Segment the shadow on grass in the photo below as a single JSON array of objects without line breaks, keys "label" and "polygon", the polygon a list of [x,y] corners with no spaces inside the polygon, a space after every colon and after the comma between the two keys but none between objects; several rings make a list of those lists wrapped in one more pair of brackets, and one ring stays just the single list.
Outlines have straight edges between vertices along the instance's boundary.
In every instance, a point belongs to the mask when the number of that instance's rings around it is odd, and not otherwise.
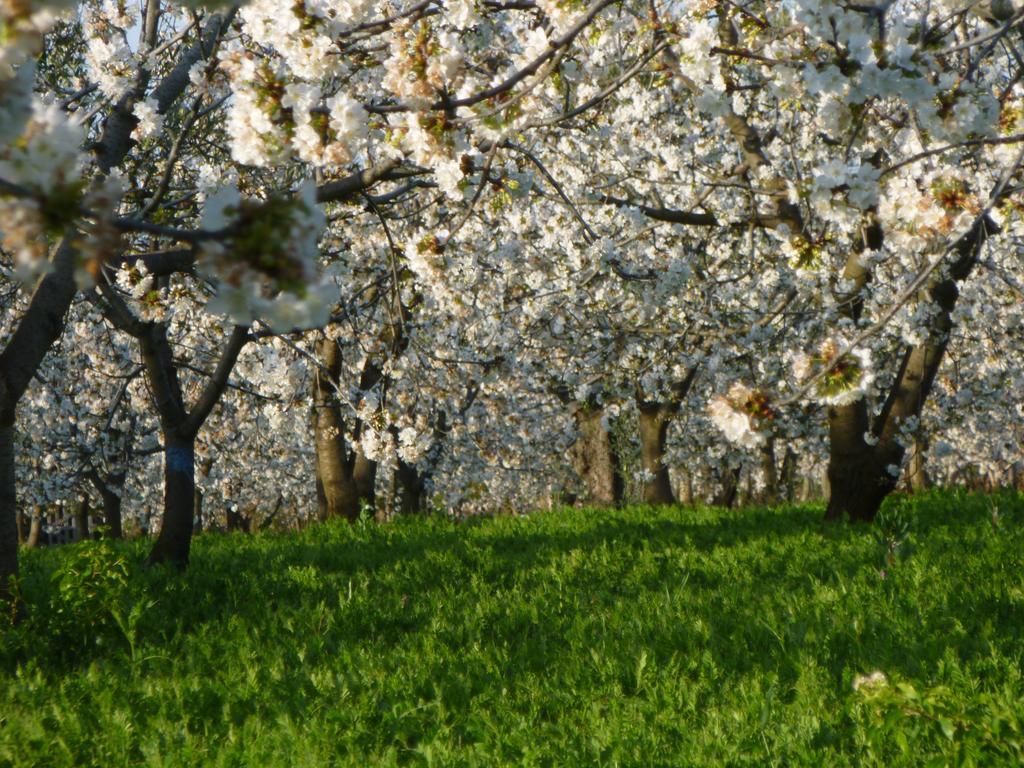
[{"label": "shadow on grass", "polygon": [[[608,599],[623,600],[665,588],[663,581],[685,579],[689,589],[708,591],[716,609],[709,619],[712,634],[723,639],[720,662],[739,672],[759,665],[782,672],[789,683],[798,672],[798,655],[786,652],[786,642],[798,650],[821,617],[811,613],[818,608],[795,609],[789,627],[760,626],[757,601],[771,593],[806,595],[808,588],[831,581],[849,582],[877,556],[868,526],[824,523],[819,506],[791,506],[737,511],[698,509],[545,512],[530,518],[505,518],[454,523],[438,520],[401,521],[393,525],[351,528],[341,521],[311,528],[297,534],[208,534],[196,538],[191,568],[185,575],[159,569],[133,571],[134,599],[154,601],[139,621],[137,633],[151,645],[178,643],[196,632],[225,632],[230,622],[270,636],[287,614],[344,615],[344,625],[336,628],[339,642],[392,644],[410,633],[426,630],[433,618],[428,608],[441,595],[459,597],[474,578],[491,590],[505,590],[526,580],[543,581],[562,558],[614,549],[616,573],[624,582],[595,585],[597,575],[579,574],[574,590],[603,589]],[[989,508],[985,499],[941,497],[943,504],[932,502],[926,515],[916,512],[927,505],[897,498],[892,503],[914,517],[915,532],[922,536],[939,527],[977,525]],[[45,606],[50,573],[61,558],[48,552],[27,567],[26,596],[30,604]],[[747,572],[730,584],[711,561],[721,551],[735,550]],[[89,655],[64,661],[72,667],[125,652],[121,645],[92,648]],[[630,567],[641,559],[660,562],[640,580],[628,581]],[[839,632],[832,653],[855,653],[857,644]],[[687,640],[668,631],[654,643],[668,649]],[[129,543],[123,549],[139,561],[146,543]],[[884,649],[887,629],[880,625],[874,644]],[[795,548],[802,548],[797,569],[789,559]],[[549,661],[546,651],[535,659],[540,668]],[[543,638],[552,633],[543,627],[531,628]],[[689,555],[700,556],[701,561],[678,562]],[[556,651],[561,645],[553,635],[549,646]]]},{"label": "shadow on grass", "polygon": [[[324,578],[290,578],[288,569],[311,569],[335,585],[353,579],[374,580],[382,574],[395,575],[400,584],[406,575],[409,589],[424,595],[458,586],[459,578],[477,573],[499,584],[548,567],[571,552],[590,552],[603,547],[653,553],[684,550],[709,553],[759,540],[778,541],[816,531],[833,540],[861,535],[853,528],[822,523],[819,509],[794,507],[783,510],[758,509],[739,514],[697,511],[704,520],[692,521],[690,510],[671,510],[674,519],[664,519],[666,512],[634,508],[627,513],[612,511],[568,514],[589,516],[574,530],[560,520],[558,512],[545,512],[535,518],[512,518],[456,524],[434,522],[424,532],[420,523],[401,521],[390,530],[367,530],[364,537],[349,537],[331,524],[318,530],[329,535],[317,541],[318,528],[309,529],[298,537],[283,535],[250,538],[216,535],[201,537],[186,576],[156,572],[152,585],[188,591],[194,607],[205,603],[205,611],[189,611],[196,620],[219,620],[245,606],[259,610],[283,600],[308,597],[320,590]],[[204,593],[219,597],[215,602],[203,601]],[[223,601],[225,594],[241,599]],[[644,520],[645,510],[653,517]]]}]

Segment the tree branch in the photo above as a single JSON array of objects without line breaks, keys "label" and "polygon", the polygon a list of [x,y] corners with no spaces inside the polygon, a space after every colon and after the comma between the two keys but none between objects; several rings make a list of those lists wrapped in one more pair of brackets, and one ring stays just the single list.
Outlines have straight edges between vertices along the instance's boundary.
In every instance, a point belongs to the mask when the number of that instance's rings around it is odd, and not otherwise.
[{"label": "tree branch", "polygon": [[237,325],[233,329],[213,375],[179,431],[183,436],[195,437],[201,427],[219,400],[228,384],[231,372],[244,346],[250,339],[248,326]]}]

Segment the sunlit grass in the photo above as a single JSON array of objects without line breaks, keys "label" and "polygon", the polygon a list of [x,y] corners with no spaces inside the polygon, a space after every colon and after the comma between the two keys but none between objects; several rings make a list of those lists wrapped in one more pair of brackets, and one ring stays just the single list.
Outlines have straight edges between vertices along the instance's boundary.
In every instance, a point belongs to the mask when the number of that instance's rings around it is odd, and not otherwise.
[{"label": "sunlit grass", "polygon": [[[894,502],[881,526],[824,525],[819,507],[733,510],[554,511],[529,517],[471,521],[409,520],[386,526],[331,524],[288,535],[204,535],[195,542],[192,566],[185,575],[141,570],[142,545],[87,545],[25,554],[23,592],[31,610],[29,621],[0,638],[0,766],[643,765],[1016,765],[1024,752],[1024,499],[947,493]],[[857,676],[882,671],[887,683],[853,689]],[[123,557],[128,575],[96,581]]]}]

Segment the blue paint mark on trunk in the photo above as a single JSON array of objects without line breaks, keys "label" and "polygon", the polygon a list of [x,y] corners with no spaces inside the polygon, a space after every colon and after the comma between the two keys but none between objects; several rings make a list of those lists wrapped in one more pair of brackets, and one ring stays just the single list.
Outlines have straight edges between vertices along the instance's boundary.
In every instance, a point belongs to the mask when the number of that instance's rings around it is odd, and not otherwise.
[{"label": "blue paint mark on trunk", "polygon": [[171,445],[166,448],[165,453],[166,466],[168,471],[186,474],[190,480],[194,480],[194,449],[192,445],[179,446]]}]

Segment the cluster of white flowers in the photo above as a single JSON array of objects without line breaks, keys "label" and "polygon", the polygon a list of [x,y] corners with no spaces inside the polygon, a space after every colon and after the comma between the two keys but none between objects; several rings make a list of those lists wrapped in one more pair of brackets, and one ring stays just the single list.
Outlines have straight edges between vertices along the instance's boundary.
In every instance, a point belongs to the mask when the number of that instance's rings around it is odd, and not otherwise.
[{"label": "cluster of white flowers", "polygon": [[741,383],[737,382],[732,385],[726,395],[713,398],[708,407],[709,414],[713,422],[722,432],[728,441],[746,448],[754,448],[764,443],[765,439],[764,428],[765,424],[772,416],[762,395]]},{"label": "cluster of white flowers", "polygon": [[[816,397],[822,404],[836,406],[848,405],[872,394],[875,377],[870,349],[862,347],[847,349],[848,345],[841,336],[824,340],[815,354],[799,353],[793,359],[793,372],[797,380],[802,382],[814,376],[821,376],[815,388]],[[847,350],[832,364],[827,373],[822,374],[823,369],[841,350]]]},{"label": "cluster of white flowers", "polygon": [[15,71],[42,50],[43,37],[54,25],[61,16],[78,4],[75,0],[34,0],[30,2],[15,2],[7,0],[0,6],[0,30],[4,31],[0,47],[0,86],[6,86],[7,82],[15,78]]},{"label": "cluster of white flowers", "polygon": [[877,204],[879,199],[879,181],[881,174],[880,168],[868,163],[845,164],[837,159],[820,166],[813,182],[812,200],[822,212],[829,213],[832,207],[824,201],[831,201],[833,190],[843,189],[843,199],[851,205],[862,210],[867,210]]},{"label": "cluster of white flowers", "polygon": [[561,34],[569,29],[575,20],[577,11],[579,6],[571,0],[539,0],[538,5],[545,13],[556,31]]},{"label": "cluster of white flowers", "polygon": [[471,27],[477,23],[480,17],[476,7],[476,0],[446,0],[445,9],[448,21],[454,27],[458,29],[465,29]]},{"label": "cluster of white flowers", "polygon": [[414,464],[422,459],[433,444],[433,438],[431,434],[423,429],[412,426],[405,426],[398,432],[398,444],[397,449],[399,457],[408,464]]},{"label": "cluster of white flowers", "polygon": [[229,316],[237,323],[247,324],[258,318],[281,330],[316,327],[327,322],[333,301],[333,288],[320,281],[318,271],[318,242],[325,224],[324,215],[317,203],[315,185],[307,180],[290,199],[278,199],[264,202],[244,199],[236,187],[226,187],[207,198],[200,226],[213,233],[231,227],[231,233],[224,241],[213,241],[203,246],[202,270],[217,280],[217,293],[207,304],[208,311]]},{"label": "cluster of white flowers", "polygon": [[15,271],[23,281],[31,281],[47,268],[48,234],[64,225],[74,215],[81,201],[83,184],[80,148],[84,138],[83,126],[70,118],[56,105],[36,98],[32,103],[31,115],[16,143],[0,145],[0,178],[25,188],[32,196],[0,197],[0,236],[5,247],[15,254]]},{"label": "cluster of white flowers", "polygon": [[390,42],[390,56],[384,61],[384,76],[381,84],[403,103],[418,109],[429,108],[445,91],[454,92],[458,90],[463,61],[458,35],[453,31],[435,27],[427,20],[416,23],[404,23],[396,26],[395,33]]},{"label": "cluster of white flowers", "polygon": [[141,300],[155,288],[155,279],[148,271],[144,263],[140,263],[137,267],[123,267],[116,272],[115,279],[115,284],[135,300]]},{"label": "cluster of white flowers", "polygon": [[133,113],[139,122],[133,132],[133,137],[137,139],[148,139],[160,133],[165,117],[159,113],[157,100],[151,97],[137,102],[134,106]]},{"label": "cluster of white flowers", "polygon": [[291,149],[280,113],[281,107],[279,94],[283,94],[283,86],[273,68],[268,64],[259,62],[236,42],[222,47],[219,55],[222,69],[229,75],[232,88],[232,97],[227,118],[227,127],[230,137],[233,158],[242,165],[267,166],[283,162],[289,157]]},{"label": "cluster of white flowers", "polygon": [[363,455],[370,460],[386,465],[394,465],[397,453],[394,437],[389,432],[377,429],[372,426],[364,424],[363,430],[357,443],[354,447]]},{"label": "cluster of white flowers", "polygon": [[859,675],[854,678],[852,682],[853,691],[859,691],[863,689],[870,689],[883,687],[888,684],[888,678],[884,672],[877,670],[865,675]]},{"label": "cluster of white flowers", "polygon": [[90,77],[97,84],[104,95],[113,101],[120,99],[134,84],[138,69],[138,61],[135,53],[130,47],[123,33],[123,29],[107,16],[103,8],[96,8],[85,13],[82,26],[87,44],[85,55]]},{"label": "cluster of white flowers", "polygon": [[69,116],[55,104],[36,98],[32,103],[31,116],[16,145],[0,147],[0,177],[44,195],[79,184],[82,177],[81,147],[84,139],[84,131],[81,124]]}]

